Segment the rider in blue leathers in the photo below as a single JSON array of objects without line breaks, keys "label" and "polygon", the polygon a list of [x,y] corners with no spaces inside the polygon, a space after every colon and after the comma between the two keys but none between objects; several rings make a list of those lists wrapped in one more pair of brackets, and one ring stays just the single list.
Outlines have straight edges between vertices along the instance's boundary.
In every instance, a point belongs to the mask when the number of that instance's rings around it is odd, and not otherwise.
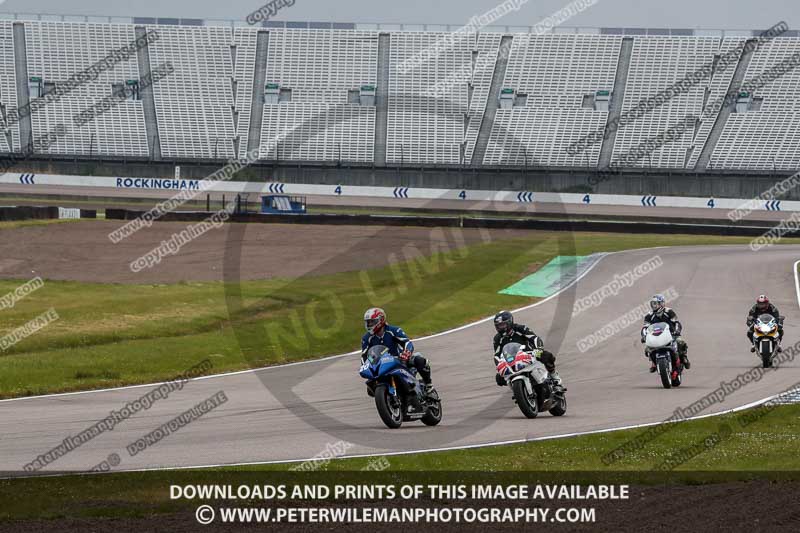
[{"label": "rider in blue leathers", "polygon": [[420,354],[414,354],[414,344],[401,328],[386,324],[386,313],[381,308],[371,308],[366,311],[364,317],[367,332],[362,338],[362,364],[366,359],[367,351],[373,346],[382,345],[387,347],[391,355],[400,358],[407,366],[415,368],[421,377],[427,392],[432,388],[430,367],[427,360]]}]

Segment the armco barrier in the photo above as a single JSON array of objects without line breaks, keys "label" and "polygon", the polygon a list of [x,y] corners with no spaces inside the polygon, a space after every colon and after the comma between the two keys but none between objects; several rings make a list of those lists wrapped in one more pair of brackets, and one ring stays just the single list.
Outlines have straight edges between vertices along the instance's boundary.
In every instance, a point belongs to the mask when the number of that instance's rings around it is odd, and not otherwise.
[{"label": "armco barrier", "polygon": [[[60,208],[55,206],[8,206],[4,207],[0,207],[0,221],[38,220],[45,220],[62,218]],[[96,210],[88,210],[80,209],[80,218],[96,218]]]},{"label": "armco barrier", "polygon": [[[673,234],[745,236],[753,237],[762,235],[773,226],[767,225],[751,225],[689,224],[665,222],[627,222],[574,220],[491,218],[459,217],[432,217],[330,214],[308,215],[284,215],[240,214],[229,217],[234,222],[289,224],[399,226],[485,228],[490,229],[526,229],[530,230],[650,234],[664,233]],[[195,222],[208,218],[212,213],[207,212],[170,212],[159,220]],[[122,209],[107,209],[106,219],[131,220],[140,216],[145,212]],[[800,236],[799,232],[789,232],[786,236]]]},{"label": "armco barrier", "polygon": [[[458,217],[426,217],[391,215],[357,215],[337,214],[275,215],[249,214],[233,214],[229,219],[234,222],[258,223],[299,224],[324,225],[367,225],[441,227],[456,227],[461,225],[462,219]],[[177,211],[164,214],[159,220],[164,221],[176,221],[199,222],[214,214],[209,212],[193,212]],[[106,210],[106,219],[131,220],[140,216],[145,212],[114,208]]]},{"label": "armco barrier", "polygon": [[5,221],[31,220],[36,219],[58,219],[59,215],[58,207],[21,206],[12,206],[8,207],[0,207],[0,220]]},{"label": "armco barrier", "polygon": [[[550,231],[598,232],[613,233],[644,234],[655,234],[659,233],[674,234],[740,236],[761,236],[772,226],[755,226],[708,224],[689,224],[666,222],[627,222],[527,219],[472,218],[464,217],[462,227],[467,228],[508,229],[522,229]],[[799,236],[798,232],[790,232],[786,236]]]}]

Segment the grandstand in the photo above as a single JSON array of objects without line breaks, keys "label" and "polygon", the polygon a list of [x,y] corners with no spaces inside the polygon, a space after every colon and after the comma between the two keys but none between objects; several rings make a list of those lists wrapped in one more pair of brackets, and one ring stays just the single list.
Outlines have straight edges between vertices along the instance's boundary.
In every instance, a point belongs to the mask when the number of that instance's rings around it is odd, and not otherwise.
[{"label": "grandstand", "polygon": [[[69,125],[68,132],[44,149],[48,155],[133,158],[156,161],[222,160],[256,150],[261,160],[283,162],[344,162],[388,167],[401,165],[596,168],[611,164],[633,148],[693,114],[701,118],[692,129],[632,164],[639,168],[693,171],[716,170],[745,171],[791,170],[800,167],[800,72],[794,70],[714,113],[709,103],[800,51],[800,37],[780,36],[724,68],[715,68],[713,75],[585,150],[570,154],[566,148],[593,131],[602,131],[611,120],[759,33],[744,35],[641,34],[627,30],[545,34],[484,32],[457,39],[435,56],[406,68],[398,68],[449,35],[442,32],[326,28],[250,27],[163,24],[145,20],[116,23],[1,20],[0,25],[0,106],[3,118],[112,52],[151,31],[159,37],[134,55],[27,116],[8,122],[0,141],[0,152],[21,152],[60,123]],[[136,84],[152,70],[167,62],[175,68],[169,76],[118,103],[83,126],[74,125],[72,117],[126,85]]]}]

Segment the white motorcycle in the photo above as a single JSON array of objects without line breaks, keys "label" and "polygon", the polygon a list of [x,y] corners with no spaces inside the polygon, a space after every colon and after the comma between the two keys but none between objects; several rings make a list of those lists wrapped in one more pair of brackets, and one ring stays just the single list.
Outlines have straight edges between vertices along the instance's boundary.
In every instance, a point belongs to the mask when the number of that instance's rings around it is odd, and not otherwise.
[{"label": "white motorcycle", "polygon": [[677,344],[667,323],[655,323],[643,329],[642,333],[644,337],[646,355],[655,363],[663,387],[667,389],[680,386],[682,382],[683,363],[678,356]]},{"label": "white motorcycle", "polygon": [[773,316],[769,314],[761,314],[753,324],[753,345],[757,354],[762,359],[762,368],[770,368],[780,345],[779,340],[779,324],[783,317],[777,319]]},{"label": "white motorcycle", "polygon": [[552,416],[561,416],[566,413],[567,405],[565,394],[566,388],[553,381],[545,367],[536,357],[536,351],[527,351],[520,343],[509,343],[503,347],[502,353],[495,357],[498,373],[509,385],[513,392],[513,397],[523,414],[528,418],[536,418],[541,411],[549,411]]}]

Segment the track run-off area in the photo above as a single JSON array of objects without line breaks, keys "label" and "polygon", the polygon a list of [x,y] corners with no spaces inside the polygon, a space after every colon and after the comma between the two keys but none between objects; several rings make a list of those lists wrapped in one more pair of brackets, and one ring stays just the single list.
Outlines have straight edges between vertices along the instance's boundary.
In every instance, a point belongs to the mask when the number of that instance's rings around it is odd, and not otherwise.
[{"label": "track run-off area", "polygon": [[[557,366],[567,388],[568,412],[559,418],[544,414],[533,420],[525,419],[511,399],[510,391],[495,384],[492,351],[493,325],[489,319],[414,341],[417,348],[431,360],[434,383],[443,400],[443,422],[434,428],[411,422],[396,431],[384,428],[357,372],[361,358],[355,353],[267,368],[199,378],[46,466],[41,472],[86,471],[116,453],[120,460],[114,470],[200,467],[306,460],[334,447],[344,456],[403,453],[518,442],[657,423],[761,364],[749,350],[745,325],[746,313],[758,294],[767,293],[786,318],[784,348],[800,340],[796,263],[800,257],[799,245],[775,246],[754,252],[744,245],[640,249],[604,255],[574,283],[553,296],[515,312],[515,321],[531,326],[557,354]],[[24,475],[23,466],[154,388],[154,384],[0,401],[0,470],[7,475]],[[650,374],[639,336],[641,317],[627,324],[617,320],[642,305],[657,291],[678,296],[667,304],[675,308],[682,322],[692,364],[680,388],[663,390],[656,375]],[[800,360],[790,359],[707,408],[703,416],[757,403],[800,383]],[[132,457],[126,449],[131,443],[221,390],[228,401]],[[658,269],[592,307],[573,316],[573,303],[656,255],[664,262]],[[579,342],[614,322],[620,330],[584,352],[578,347]]]}]

